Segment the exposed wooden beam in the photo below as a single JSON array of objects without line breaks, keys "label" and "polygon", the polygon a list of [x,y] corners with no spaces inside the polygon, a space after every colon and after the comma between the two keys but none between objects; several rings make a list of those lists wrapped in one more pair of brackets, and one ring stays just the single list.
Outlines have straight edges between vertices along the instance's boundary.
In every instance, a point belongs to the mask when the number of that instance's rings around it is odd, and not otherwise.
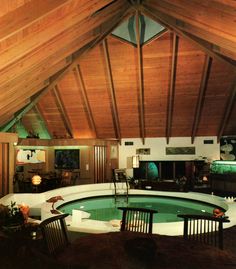
[{"label": "exposed wooden beam", "polygon": [[190,40],[196,44],[201,46],[202,50],[203,50],[213,58],[215,58],[215,59],[230,65],[234,68],[236,73],[236,60],[234,60],[228,57],[221,54],[219,54],[219,47],[209,42],[191,34],[183,31],[183,35],[184,33],[187,38],[188,36]]},{"label": "exposed wooden beam", "polygon": [[26,106],[21,109],[16,113],[14,114],[14,118],[11,120],[6,124],[0,128],[0,132],[6,132],[17,122],[30,110],[31,110],[38,101],[40,99],[38,99],[41,94],[44,90],[43,88],[42,90],[35,95],[33,99],[32,97],[31,100]]},{"label": "exposed wooden beam", "polygon": [[50,138],[50,139],[54,137],[53,136],[51,132],[50,133],[50,128],[47,122],[46,118],[42,109],[39,103],[37,105],[36,103],[34,107],[35,111],[40,119],[40,121],[43,126],[46,130]]},{"label": "exposed wooden beam", "polygon": [[140,13],[137,9],[136,12],[135,18],[136,22],[136,35],[137,51],[138,65],[138,69],[139,89],[139,94],[138,98],[139,104],[139,116],[140,132],[140,136],[142,140],[142,143],[145,144],[145,120],[144,101],[144,94],[143,75],[143,65],[142,52],[142,48],[140,42],[140,34],[139,17]]},{"label": "exposed wooden beam", "polygon": [[34,94],[41,89],[49,85],[49,81],[48,78],[52,76],[56,73],[65,68],[72,62],[66,59],[63,59],[63,60],[56,63],[57,64],[51,65],[49,62],[47,67],[45,66],[43,71],[36,69],[32,69],[31,72],[27,72],[27,75],[23,75],[5,85],[4,86],[5,91],[0,94],[0,108],[2,102],[6,107],[9,106],[9,103],[6,103],[6,100],[12,101],[10,102],[16,101],[21,98],[31,97]]},{"label": "exposed wooden beam", "polygon": [[178,37],[174,32],[173,37],[172,53],[171,70],[170,83],[168,95],[167,110],[167,117],[166,132],[166,136],[167,143],[168,145],[169,141],[171,135],[171,131],[173,114],[174,102],[175,92],[176,72],[177,63],[178,49],[178,42],[179,38]]},{"label": "exposed wooden beam", "polygon": [[110,34],[122,21],[128,18],[132,15],[133,10],[132,8],[128,9],[127,8],[128,4],[124,6],[123,10],[121,10],[119,16],[115,17],[115,18],[109,25],[107,24],[105,28],[104,26],[103,32],[98,35],[93,41],[88,44],[87,44],[78,51],[73,59],[72,63],[57,76],[53,79],[50,79],[50,85],[40,92],[38,96],[34,100],[34,102],[26,107],[19,113],[17,113],[17,115],[15,119],[11,121],[0,129],[0,130],[4,130],[7,131],[16,122],[26,113],[45,95],[46,95],[49,90],[56,86],[59,81],[69,72],[74,69],[78,63],[79,65],[79,60],[87,53],[96,46],[102,42],[104,38]]},{"label": "exposed wooden beam", "polygon": [[50,0],[39,1],[37,0],[31,0],[26,4],[3,16],[0,20],[0,42],[5,39],[11,37],[21,31],[26,29],[26,28],[34,23],[37,23],[41,18],[45,17],[54,11],[59,9],[59,8],[63,9],[64,6],[68,4],[72,0],[56,0],[58,1]]},{"label": "exposed wooden beam", "polygon": [[192,128],[191,141],[193,145],[196,134],[199,122],[201,115],[201,110],[203,106],[205,95],[206,90],[210,73],[212,61],[212,58],[207,55],[206,55],[204,64],[200,86],[197,103],[196,106],[194,120]]},{"label": "exposed wooden beam", "polygon": [[[8,103],[4,104],[4,100],[0,102],[0,109],[5,111],[4,112],[4,113],[11,112],[15,113],[15,112],[24,107],[25,107],[24,101],[28,102],[27,103],[31,100],[33,100],[35,99],[31,97],[35,95],[36,93],[36,96],[38,92],[43,89],[48,85],[49,85],[49,80],[47,80],[35,86],[34,88],[27,91],[26,92],[22,91],[20,96],[16,99],[15,99],[14,95],[11,99],[10,97]],[[16,108],[17,104],[20,104],[21,102],[22,106],[17,109]]]},{"label": "exposed wooden beam", "polygon": [[236,77],[230,87],[229,92],[230,90],[230,94],[227,101],[223,115],[218,132],[217,139],[219,143],[220,139],[221,138],[228,120],[230,115],[232,111],[233,105],[235,104],[236,98]]},{"label": "exposed wooden beam", "polygon": [[164,29],[160,32],[148,40],[142,45],[143,47],[160,38],[164,35],[169,32],[169,30],[165,28],[166,29]]},{"label": "exposed wooden beam", "polygon": [[[47,62],[54,63],[67,57],[80,49],[88,43],[97,38],[115,22],[120,19],[128,5],[124,5],[124,0],[118,0],[108,10],[106,9],[101,12],[93,18],[87,17],[86,18],[60,34],[58,32],[58,26],[56,26],[55,32],[57,32],[56,36],[51,37],[50,33],[45,35],[50,36],[50,39],[46,41],[40,46],[37,39],[42,39],[36,35],[35,36],[37,47],[36,49],[29,48],[29,50],[26,50],[25,45],[21,42],[12,47],[15,51],[3,50],[0,54],[0,74],[5,74],[0,77],[0,88],[9,82],[10,77],[11,81],[20,75],[26,75],[21,81],[27,80],[34,73],[29,71],[38,67],[44,72],[47,67]],[[7,60],[5,56],[13,63],[7,65]],[[22,56],[19,61],[20,49],[22,50]],[[31,45],[31,39],[29,39],[26,43]],[[27,77],[26,72],[31,72]],[[46,66],[44,65],[46,60]],[[0,96],[1,94],[1,88],[0,90]]]},{"label": "exposed wooden beam", "polygon": [[[96,24],[101,24],[103,20],[107,20],[107,18],[114,16],[115,12],[119,12],[119,8],[124,4],[124,0],[118,0],[111,6],[109,10],[102,10],[95,18],[91,18],[91,15],[99,8],[110,2],[110,0],[92,1],[85,1],[63,0],[56,1],[52,0],[38,1],[33,0],[18,10],[16,10],[11,14],[5,15],[10,18],[0,18],[0,34],[2,29],[7,29],[9,24],[10,26],[7,32],[11,31],[10,36],[2,34],[2,43],[0,42],[0,47],[3,49],[1,53],[1,60],[0,68],[6,66],[32,52],[34,55],[37,50],[44,51],[44,55],[48,53],[48,44],[52,44],[54,40],[58,44],[54,47],[60,47],[80,35],[84,34],[84,31],[89,31],[90,27],[97,28]],[[64,39],[64,42],[60,42],[59,39]],[[30,23],[26,22],[30,19]]]},{"label": "exposed wooden beam", "polygon": [[13,120],[14,119],[14,115],[13,115],[9,113],[10,114],[7,114],[3,116],[1,116],[0,121],[0,125],[2,126],[7,124],[8,122]]},{"label": "exposed wooden beam", "polygon": [[59,90],[57,84],[54,88],[53,86],[52,92],[54,95],[56,102],[58,108],[61,114],[64,125],[67,131],[71,138],[75,138],[73,136],[72,127],[66,112],[66,110],[63,103],[62,99],[59,92]]},{"label": "exposed wooden beam", "polygon": [[96,138],[98,137],[97,131],[91,108],[87,95],[87,93],[83,78],[81,70],[79,65],[77,65],[73,70],[76,81],[79,86],[80,91],[83,104],[84,104],[84,109],[86,113],[90,127],[94,133]]},{"label": "exposed wooden beam", "polygon": [[158,13],[161,18],[169,20],[174,25],[183,31],[192,34],[217,46],[217,50],[222,54],[232,59],[236,60],[236,44],[235,40],[236,36],[235,25],[235,18],[236,14],[235,9],[231,8],[231,13],[222,4],[220,9],[213,4],[211,0],[195,0],[190,2],[185,0],[180,1],[176,0],[163,0],[161,1],[151,0],[143,4],[156,13]]},{"label": "exposed wooden beam", "polygon": [[229,65],[230,67],[234,69],[234,73],[236,70],[235,62],[227,59],[227,58],[220,55],[213,50],[213,44],[212,44],[205,40],[203,41],[199,38],[195,36],[194,37],[188,33],[185,32],[178,27],[178,24],[176,24],[176,20],[173,18],[157,10],[151,10],[148,8],[140,5],[140,9],[142,13],[161,24],[166,27],[175,32],[180,36],[189,40],[203,50],[210,56],[214,59],[219,60]]},{"label": "exposed wooden beam", "polygon": [[117,105],[115,93],[115,91],[113,79],[111,66],[108,48],[107,40],[105,38],[103,41],[103,47],[106,65],[107,76],[108,78],[109,83],[109,87],[110,91],[109,90],[111,101],[111,108],[112,112],[113,122],[115,129],[116,139],[118,139],[118,140],[121,145],[121,135],[119,119]]}]

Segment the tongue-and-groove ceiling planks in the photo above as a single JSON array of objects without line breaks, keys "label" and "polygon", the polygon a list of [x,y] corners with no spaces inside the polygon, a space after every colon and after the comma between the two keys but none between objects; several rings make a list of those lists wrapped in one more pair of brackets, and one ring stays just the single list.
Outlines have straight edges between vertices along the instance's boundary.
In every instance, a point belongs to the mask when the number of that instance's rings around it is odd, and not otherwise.
[{"label": "tongue-and-groove ceiling planks", "polygon": [[[116,139],[140,137],[144,143],[146,137],[166,137],[168,142],[171,137],[190,136],[193,143],[196,136],[215,136],[236,135],[235,79],[236,29],[235,16],[236,4],[231,1],[216,0],[212,1],[195,0],[190,2],[181,0],[167,1],[148,0],[144,1],[74,0],[15,1],[7,0],[1,3],[0,22],[0,121],[1,131],[18,131],[23,138],[28,132],[39,134],[40,138],[112,138]],[[140,30],[139,13],[165,26],[165,30],[155,36],[148,43],[140,44],[139,33],[136,37],[136,44],[132,44],[110,33],[123,22],[134,15],[136,32]]]}]

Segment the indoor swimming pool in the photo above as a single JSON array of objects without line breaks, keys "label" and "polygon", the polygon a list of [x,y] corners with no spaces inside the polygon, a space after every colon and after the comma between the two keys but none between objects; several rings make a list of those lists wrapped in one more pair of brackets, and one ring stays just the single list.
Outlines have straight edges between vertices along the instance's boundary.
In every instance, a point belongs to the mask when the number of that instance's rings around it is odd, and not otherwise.
[{"label": "indoor swimming pool", "polygon": [[186,199],[168,197],[152,196],[147,196],[133,195],[126,198],[126,196],[114,198],[114,196],[97,197],[78,200],[65,204],[64,204],[57,208],[62,212],[72,214],[72,210],[75,209],[84,211],[90,213],[90,219],[96,220],[107,221],[114,219],[121,219],[121,211],[116,207],[123,206],[136,207],[154,209],[159,213],[154,215],[154,222],[156,223],[171,222],[182,221],[182,219],[177,217],[178,214],[207,214],[212,215],[212,212],[215,206],[210,204],[192,200]]}]

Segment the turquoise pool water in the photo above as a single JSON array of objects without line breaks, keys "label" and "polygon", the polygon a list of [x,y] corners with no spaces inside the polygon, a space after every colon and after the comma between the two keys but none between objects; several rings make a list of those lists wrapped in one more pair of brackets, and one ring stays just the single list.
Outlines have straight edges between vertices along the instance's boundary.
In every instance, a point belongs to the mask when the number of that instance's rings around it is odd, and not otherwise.
[{"label": "turquoise pool water", "polygon": [[107,221],[115,219],[121,219],[122,212],[116,207],[123,206],[149,208],[157,210],[159,214],[154,214],[154,222],[158,223],[165,222],[169,222],[182,221],[182,219],[178,218],[176,214],[207,214],[212,215],[212,212],[215,207],[216,206],[200,202],[184,199],[153,196],[130,196],[128,200],[128,205],[126,202],[126,198],[119,197],[116,203],[113,195],[112,197],[108,196],[109,197],[104,197],[88,198],[76,201],[63,205],[58,208],[61,212],[72,214],[72,210],[76,209],[85,211],[91,214],[90,219],[98,220]]}]

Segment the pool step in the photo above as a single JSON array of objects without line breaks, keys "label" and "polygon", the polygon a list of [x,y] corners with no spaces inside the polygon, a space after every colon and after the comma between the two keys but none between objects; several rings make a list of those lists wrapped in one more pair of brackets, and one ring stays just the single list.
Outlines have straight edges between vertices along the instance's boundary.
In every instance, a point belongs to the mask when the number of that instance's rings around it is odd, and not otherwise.
[{"label": "pool step", "polygon": [[116,192],[117,195],[127,195],[127,191],[122,191],[124,192]]},{"label": "pool step", "polygon": [[124,192],[120,194],[121,193],[117,193],[116,197],[115,195],[114,197],[115,199],[115,203],[117,207],[120,206],[127,206],[128,203],[128,199],[127,192]]}]

